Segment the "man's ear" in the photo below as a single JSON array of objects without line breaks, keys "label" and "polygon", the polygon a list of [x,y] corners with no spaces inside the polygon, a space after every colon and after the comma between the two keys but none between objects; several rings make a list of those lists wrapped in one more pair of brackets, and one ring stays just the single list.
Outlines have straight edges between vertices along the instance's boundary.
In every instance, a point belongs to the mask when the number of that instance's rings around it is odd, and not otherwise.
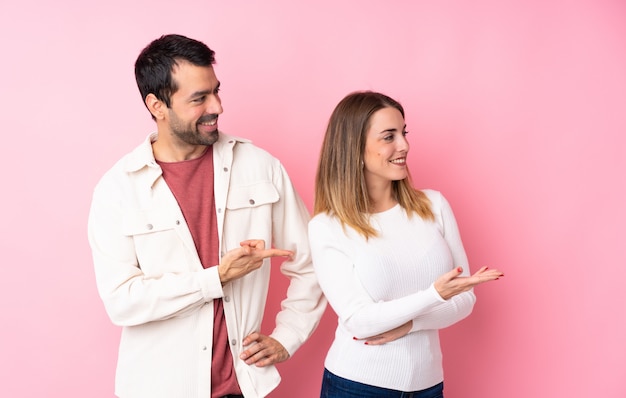
[{"label": "man's ear", "polygon": [[148,109],[153,116],[158,120],[163,119],[167,108],[165,104],[154,95],[151,93],[146,96],[145,103]]}]

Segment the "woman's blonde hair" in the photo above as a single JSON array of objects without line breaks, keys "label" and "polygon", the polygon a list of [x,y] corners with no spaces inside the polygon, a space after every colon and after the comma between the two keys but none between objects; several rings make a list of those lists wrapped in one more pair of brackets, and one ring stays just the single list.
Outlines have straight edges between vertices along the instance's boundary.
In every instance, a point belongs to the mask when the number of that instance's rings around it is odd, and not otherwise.
[{"label": "woman's blonde hair", "polygon": [[[366,137],[372,115],[380,109],[391,107],[396,109],[405,117],[404,110],[400,103],[383,94],[370,91],[362,91],[349,94],[338,103],[330,118],[321,149],[315,183],[315,191],[314,214],[324,213],[331,214],[339,219],[343,226],[348,225],[366,238],[377,236],[376,230],[370,225],[369,218],[371,205],[363,172],[363,165]],[[405,179],[392,182],[393,194],[400,205],[411,217],[414,213],[425,219],[434,220],[429,200],[424,193],[413,188],[410,173]]]}]

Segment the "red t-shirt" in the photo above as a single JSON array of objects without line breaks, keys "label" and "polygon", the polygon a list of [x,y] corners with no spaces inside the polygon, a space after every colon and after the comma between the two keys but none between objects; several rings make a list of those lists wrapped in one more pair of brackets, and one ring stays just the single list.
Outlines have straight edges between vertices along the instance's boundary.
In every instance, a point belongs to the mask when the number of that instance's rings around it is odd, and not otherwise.
[{"label": "red t-shirt", "polygon": [[[203,155],[198,158],[186,161],[169,163],[165,162],[158,162],[163,171],[163,177],[176,198],[191,232],[199,257],[204,268],[219,264],[219,242],[214,197],[214,178],[213,155],[212,147],[210,145]],[[211,397],[219,397],[230,394],[241,394],[234,370],[233,360],[228,341],[228,337],[223,310],[222,298],[214,300],[214,319],[211,376],[212,383],[211,392]]]}]

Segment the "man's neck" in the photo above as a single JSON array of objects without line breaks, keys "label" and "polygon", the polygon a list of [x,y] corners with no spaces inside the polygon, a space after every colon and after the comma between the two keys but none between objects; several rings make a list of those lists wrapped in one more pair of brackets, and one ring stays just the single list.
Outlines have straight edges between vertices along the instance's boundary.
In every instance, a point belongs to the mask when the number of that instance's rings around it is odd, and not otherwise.
[{"label": "man's neck", "polygon": [[152,143],[152,148],[155,159],[162,162],[168,162],[170,163],[196,159],[203,155],[207,149],[207,145],[176,144],[160,138],[156,141]]}]

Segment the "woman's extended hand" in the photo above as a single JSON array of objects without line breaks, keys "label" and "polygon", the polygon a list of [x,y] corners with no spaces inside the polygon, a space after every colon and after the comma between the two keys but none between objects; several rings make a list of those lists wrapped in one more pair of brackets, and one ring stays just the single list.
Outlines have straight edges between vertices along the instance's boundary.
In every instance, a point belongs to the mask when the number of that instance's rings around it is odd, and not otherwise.
[{"label": "woman's extended hand", "polygon": [[480,268],[477,272],[470,276],[460,276],[463,270],[460,266],[446,273],[441,276],[434,282],[434,286],[437,291],[444,300],[448,300],[454,296],[469,290],[475,286],[482,283],[498,279],[504,275],[502,272],[496,269],[490,269],[487,267]]}]

